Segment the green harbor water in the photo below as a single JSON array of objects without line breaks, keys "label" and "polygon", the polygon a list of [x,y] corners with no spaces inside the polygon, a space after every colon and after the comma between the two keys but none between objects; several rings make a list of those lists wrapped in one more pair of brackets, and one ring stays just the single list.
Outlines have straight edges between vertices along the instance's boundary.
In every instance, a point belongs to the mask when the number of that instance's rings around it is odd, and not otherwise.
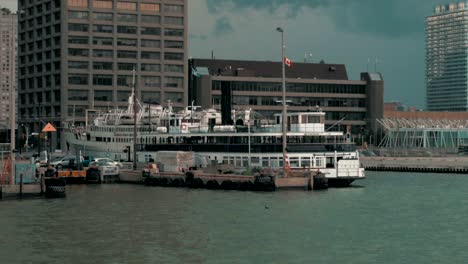
[{"label": "green harbor water", "polygon": [[354,183],[354,187],[316,192],[288,191],[265,193],[158,188],[133,185],[76,185],[67,187],[67,198],[51,200],[42,199],[24,200],[9,200],[0,202],[0,263],[10,264],[21,263],[234,263],[467,263],[468,257],[468,175],[421,174],[409,173],[367,172],[368,179]]}]

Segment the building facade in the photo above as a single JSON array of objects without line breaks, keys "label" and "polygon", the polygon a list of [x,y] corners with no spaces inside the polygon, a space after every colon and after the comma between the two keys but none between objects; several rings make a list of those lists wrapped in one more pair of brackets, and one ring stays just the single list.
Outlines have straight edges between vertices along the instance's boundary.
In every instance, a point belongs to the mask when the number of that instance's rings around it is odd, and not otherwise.
[{"label": "building facade", "polygon": [[426,67],[427,109],[430,111],[468,111],[468,47],[465,42],[468,37],[468,3],[461,2],[447,5],[442,5],[434,7],[434,14],[426,18]]},{"label": "building facade", "polygon": [[15,100],[16,96],[16,65],[17,43],[17,15],[6,9],[0,9],[0,78],[0,132],[3,136],[0,138],[0,142],[4,141],[4,135],[6,134],[6,130],[10,128],[12,122],[14,123],[15,118],[12,119],[13,108],[16,107]]},{"label": "building facade", "polygon": [[[286,94],[288,102],[288,111],[314,111],[319,108],[326,113],[326,128],[333,130],[339,130],[356,134],[370,133],[377,130],[377,119],[383,117],[383,107],[384,83],[380,73],[361,73],[361,80],[349,80],[345,66],[340,64],[295,63],[286,69]],[[218,109],[227,114],[232,110],[250,108],[266,117],[270,117],[275,113],[282,112],[282,93],[281,62],[269,62],[199,59],[193,59],[188,63],[193,70],[189,81],[190,85],[189,92],[191,100],[204,108],[211,107]]]},{"label": "building facade", "polygon": [[[135,68],[135,83],[137,95],[141,102],[150,103],[172,100],[175,107],[184,107],[187,101],[187,0],[19,0],[19,82],[19,114],[22,125],[27,125],[31,132],[39,132],[47,122],[51,122],[60,130],[64,121],[74,121],[77,125],[85,123],[86,110],[108,111],[112,108],[126,108],[133,85],[133,72]],[[64,148],[58,132],[52,139],[53,145],[58,148]]]}]

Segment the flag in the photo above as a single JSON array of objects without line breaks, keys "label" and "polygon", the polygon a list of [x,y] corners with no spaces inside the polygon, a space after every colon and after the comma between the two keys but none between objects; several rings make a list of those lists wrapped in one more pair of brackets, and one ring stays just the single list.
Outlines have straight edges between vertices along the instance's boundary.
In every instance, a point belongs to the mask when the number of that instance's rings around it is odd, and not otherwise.
[{"label": "flag", "polygon": [[196,69],[192,67],[192,74],[197,77],[200,77],[201,75]]},{"label": "flag", "polygon": [[286,57],[284,57],[284,64],[289,67],[292,67],[293,63],[291,60]]}]

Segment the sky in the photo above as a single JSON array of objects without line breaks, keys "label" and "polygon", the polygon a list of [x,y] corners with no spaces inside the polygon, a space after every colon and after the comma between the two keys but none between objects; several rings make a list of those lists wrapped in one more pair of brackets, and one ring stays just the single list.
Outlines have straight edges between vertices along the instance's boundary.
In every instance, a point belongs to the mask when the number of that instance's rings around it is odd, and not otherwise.
[{"label": "sky", "polygon": [[[410,106],[425,108],[425,17],[431,15],[435,4],[447,4],[442,0],[189,0],[189,56],[195,58],[210,58],[213,51],[214,56],[219,59],[260,60],[281,61],[281,51],[280,34],[275,30],[279,25],[285,32],[287,57],[295,61],[301,61],[318,62],[323,60],[327,63],[346,64],[349,78],[355,80],[360,79],[360,72],[377,70],[382,73],[385,81],[385,101],[398,101]],[[16,10],[16,0],[3,0],[1,5]]]}]

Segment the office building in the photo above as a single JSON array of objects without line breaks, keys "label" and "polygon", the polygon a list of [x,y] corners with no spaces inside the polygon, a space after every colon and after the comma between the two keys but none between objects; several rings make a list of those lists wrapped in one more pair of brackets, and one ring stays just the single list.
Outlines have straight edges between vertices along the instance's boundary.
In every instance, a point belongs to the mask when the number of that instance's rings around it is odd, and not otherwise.
[{"label": "office building", "polygon": [[[349,80],[345,65],[335,64],[294,63],[292,67],[286,67],[286,98],[289,102],[288,111],[315,111],[319,108],[326,113],[326,128],[333,130],[349,131],[355,134],[369,134],[378,129],[376,119],[383,117],[383,102],[384,82],[380,73],[361,73],[361,80]],[[244,61],[204,59],[194,59],[189,61],[189,67],[194,69],[190,75],[189,88],[190,99],[204,108],[213,107],[221,110],[227,117],[232,110],[250,108],[266,117],[270,117],[275,113],[282,112],[282,83],[281,62]]]},{"label": "office building", "polygon": [[[106,111],[114,107],[125,108],[132,90],[133,69],[136,70],[136,84],[137,96],[144,102],[159,102],[170,100],[174,103],[174,107],[184,107],[187,102],[187,0],[19,0],[19,113],[22,123],[28,126],[32,132],[39,132],[47,122],[52,122],[59,130],[65,121],[72,121],[79,125],[85,124],[86,110]],[[52,142],[55,147],[62,148],[60,133],[53,134]]]},{"label": "office building", "polygon": [[16,80],[16,65],[17,43],[17,16],[8,9],[2,8],[0,11],[0,76],[0,132],[3,136],[0,138],[0,142],[5,141],[4,138],[11,126],[10,122],[15,120],[11,120],[14,106],[15,108]]},{"label": "office building", "polygon": [[468,111],[468,62],[467,58],[468,54],[468,46],[466,46],[466,40],[468,37],[468,3],[462,2],[446,5],[439,5],[434,8],[434,14],[426,18],[426,66],[427,108],[430,111]]}]

